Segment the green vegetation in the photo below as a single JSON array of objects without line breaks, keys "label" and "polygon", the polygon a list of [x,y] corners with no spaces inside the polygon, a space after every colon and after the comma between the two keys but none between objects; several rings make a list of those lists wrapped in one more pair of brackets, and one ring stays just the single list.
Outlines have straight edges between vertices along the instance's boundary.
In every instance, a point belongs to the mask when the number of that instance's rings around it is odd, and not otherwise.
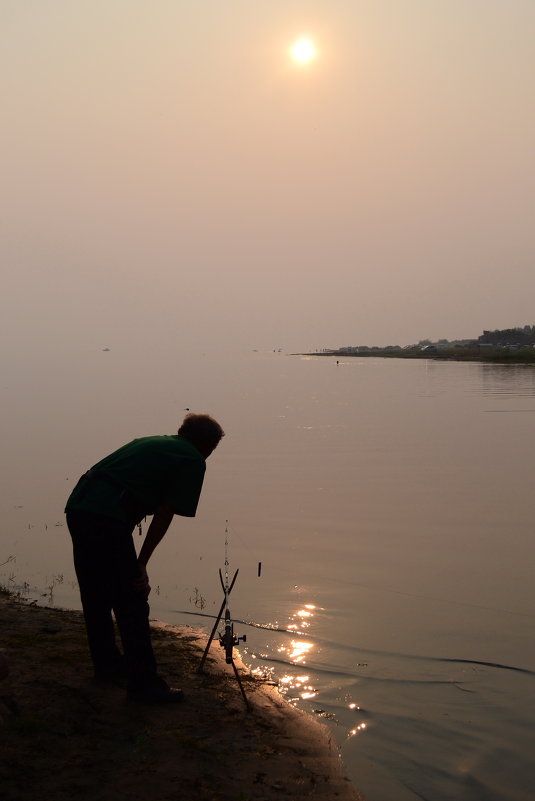
[{"label": "green vegetation", "polygon": [[478,342],[482,344],[491,344],[497,346],[514,346],[518,347],[525,346],[532,346],[535,342],[535,326],[525,325],[524,327],[518,328],[505,329],[490,331],[484,331],[482,335],[478,338]]}]

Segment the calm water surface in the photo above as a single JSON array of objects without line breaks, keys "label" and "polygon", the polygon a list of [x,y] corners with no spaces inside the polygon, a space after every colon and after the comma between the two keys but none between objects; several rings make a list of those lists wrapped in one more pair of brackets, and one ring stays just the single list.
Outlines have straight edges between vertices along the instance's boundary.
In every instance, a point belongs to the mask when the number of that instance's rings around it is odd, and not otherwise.
[{"label": "calm water surface", "polygon": [[533,437],[535,422],[535,370],[530,367],[447,362],[373,359],[288,356],[278,352],[195,352],[168,347],[165,352],[64,352],[35,354],[8,362],[2,389],[7,425],[4,433],[3,516],[0,562],[17,557],[0,568],[0,582],[20,587],[28,596],[76,607],[78,602],[62,505],[79,474],[109,451],[138,435],[174,432],[186,408],[213,413],[229,434],[210,459],[197,519],[177,519],[151,562],[153,616],[210,629],[221,600],[218,571],[224,564],[227,527],[229,571],[240,570],[230,603],[238,634],[248,634],[243,660],[276,676],[290,699],[323,717],[332,729],[350,776],[372,801],[426,799],[430,801],[525,800],[534,798],[533,725],[535,721],[535,593],[533,587]]}]

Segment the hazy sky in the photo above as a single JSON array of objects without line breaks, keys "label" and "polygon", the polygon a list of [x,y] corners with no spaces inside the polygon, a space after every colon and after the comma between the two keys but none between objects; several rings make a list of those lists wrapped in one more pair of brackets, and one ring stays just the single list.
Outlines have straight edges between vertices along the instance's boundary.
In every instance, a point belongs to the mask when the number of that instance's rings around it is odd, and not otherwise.
[{"label": "hazy sky", "polygon": [[[29,345],[34,341],[100,347],[173,338],[182,343],[297,349],[354,344],[405,344],[425,338],[477,336],[483,329],[535,323],[534,215],[535,201],[535,2],[523,0],[181,0],[0,0],[1,180],[2,323],[9,342]],[[295,64],[288,53],[293,42],[305,33],[316,43],[317,57],[307,65]]]}]

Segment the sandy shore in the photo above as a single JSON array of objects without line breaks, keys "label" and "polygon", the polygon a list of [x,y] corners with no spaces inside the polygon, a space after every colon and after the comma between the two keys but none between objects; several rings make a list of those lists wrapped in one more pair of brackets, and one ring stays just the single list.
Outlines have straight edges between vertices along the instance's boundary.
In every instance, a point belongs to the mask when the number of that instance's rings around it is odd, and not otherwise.
[{"label": "sandy shore", "polygon": [[2,801],[32,801],[36,799],[108,801],[112,799],[173,801],[272,801],[276,799],[364,801],[344,775],[337,749],[322,723],[284,702],[275,687],[260,682],[243,671],[242,679],[251,709],[247,712],[231,667],[226,665],[218,643],[212,645],[204,674],[197,671],[207,638],[191,628],[154,624],[154,644],[162,676],[186,693],[185,703],[171,708],[149,706],[128,702],[122,689],[94,684],[88,659],[83,618],[79,612],[27,605],[0,593],[0,646],[9,661],[9,675],[0,684],[0,783]]}]

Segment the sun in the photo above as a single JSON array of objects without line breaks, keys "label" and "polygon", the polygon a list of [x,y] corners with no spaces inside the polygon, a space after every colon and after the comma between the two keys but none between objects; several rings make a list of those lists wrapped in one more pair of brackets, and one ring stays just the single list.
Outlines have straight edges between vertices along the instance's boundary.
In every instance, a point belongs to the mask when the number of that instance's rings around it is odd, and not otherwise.
[{"label": "sun", "polygon": [[290,52],[292,59],[297,63],[303,65],[309,64],[316,56],[317,51],[314,43],[311,39],[305,38],[301,38],[292,44]]}]

